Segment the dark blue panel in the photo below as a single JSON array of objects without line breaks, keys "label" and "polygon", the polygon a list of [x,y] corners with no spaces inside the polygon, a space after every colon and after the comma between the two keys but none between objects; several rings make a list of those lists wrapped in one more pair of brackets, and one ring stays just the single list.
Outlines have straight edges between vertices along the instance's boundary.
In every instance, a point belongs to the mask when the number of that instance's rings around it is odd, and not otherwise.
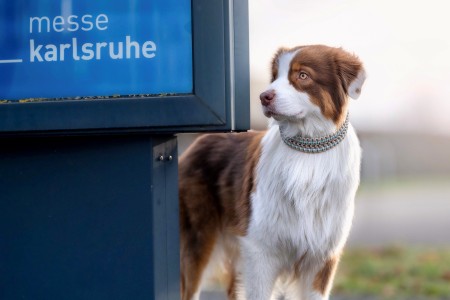
[{"label": "dark blue panel", "polygon": [[178,93],[193,93],[191,9],[191,0],[135,0],[99,1],[77,0],[17,0],[15,1],[1,1],[0,6],[0,78],[0,99],[51,98],[145,94]]},{"label": "dark blue panel", "polygon": [[[177,294],[178,276],[168,274],[163,278],[155,278],[162,272],[177,272],[178,252],[167,258],[168,246],[177,252],[177,233],[173,231],[174,227],[163,222],[177,223],[177,202],[176,193],[167,193],[173,197],[165,204],[166,188],[176,191],[176,144],[171,143],[170,150],[175,159],[165,167],[154,168],[153,140],[148,136],[131,137],[66,138],[19,140],[8,140],[0,149],[0,189],[2,194],[0,201],[0,299],[157,299],[155,295],[168,294],[169,286]],[[163,184],[152,184],[154,176],[159,176]],[[172,270],[168,271],[163,262],[171,261]],[[163,218],[161,223],[155,223],[155,214]],[[164,184],[166,178],[175,179]],[[164,202],[162,206],[152,199]],[[155,234],[162,231],[165,236]],[[172,297],[160,299],[176,299]]]}]

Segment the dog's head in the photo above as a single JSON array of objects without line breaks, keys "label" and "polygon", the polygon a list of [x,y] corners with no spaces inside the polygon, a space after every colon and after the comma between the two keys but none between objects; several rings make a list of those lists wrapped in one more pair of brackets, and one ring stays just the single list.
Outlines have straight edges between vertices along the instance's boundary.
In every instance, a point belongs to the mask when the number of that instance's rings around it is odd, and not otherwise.
[{"label": "dog's head", "polygon": [[289,49],[282,48],[276,54],[272,62],[272,79],[268,89],[259,95],[265,116],[272,117],[278,121],[290,121],[295,122],[306,118],[310,115],[320,115],[336,124],[345,119],[348,96],[354,99],[359,97],[366,75],[361,61],[355,56],[342,49],[320,45],[304,46]]}]

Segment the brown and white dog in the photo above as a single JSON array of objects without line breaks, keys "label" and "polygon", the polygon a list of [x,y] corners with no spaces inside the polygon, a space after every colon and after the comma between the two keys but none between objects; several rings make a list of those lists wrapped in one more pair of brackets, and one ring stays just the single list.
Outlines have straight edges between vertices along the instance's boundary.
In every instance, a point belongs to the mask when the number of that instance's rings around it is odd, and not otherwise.
[{"label": "brown and white dog", "polygon": [[315,45],[279,50],[272,61],[272,81],[268,88],[260,97],[264,114],[272,119],[267,132],[255,132],[205,135],[198,139],[180,158],[179,175],[181,238],[181,284],[183,300],[199,299],[200,289],[218,269],[226,283],[229,299],[265,300],[275,296],[280,288],[294,299],[328,299],[336,267],[350,229],[354,210],[354,198],[359,182],[361,152],[358,139],[348,120],[348,96],[357,99],[365,79],[365,72],[359,58],[339,48]]}]

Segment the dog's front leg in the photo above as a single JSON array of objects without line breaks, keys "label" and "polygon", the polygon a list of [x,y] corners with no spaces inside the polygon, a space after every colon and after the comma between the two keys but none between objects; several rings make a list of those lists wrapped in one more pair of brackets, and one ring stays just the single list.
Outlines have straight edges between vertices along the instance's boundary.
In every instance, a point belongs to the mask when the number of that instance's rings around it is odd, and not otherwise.
[{"label": "dog's front leg", "polygon": [[294,290],[295,292],[294,299],[309,300],[328,300],[338,261],[338,257],[332,257],[322,261],[318,262],[309,267],[307,270],[299,270],[300,276],[296,279]]},{"label": "dog's front leg", "polygon": [[242,246],[242,282],[244,286],[246,296],[246,300],[268,300],[271,298],[273,287],[279,273],[280,267],[280,263],[276,256],[255,245],[247,245]]}]

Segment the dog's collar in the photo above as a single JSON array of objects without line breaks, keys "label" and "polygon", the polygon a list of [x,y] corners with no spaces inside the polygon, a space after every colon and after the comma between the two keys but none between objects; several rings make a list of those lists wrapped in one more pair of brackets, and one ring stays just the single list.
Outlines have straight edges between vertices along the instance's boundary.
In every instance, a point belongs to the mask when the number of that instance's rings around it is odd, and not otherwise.
[{"label": "dog's collar", "polygon": [[345,121],[341,127],[334,133],[324,137],[312,138],[302,137],[301,135],[297,135],[292,137],[287,137],[280,127],[280,133],[281,137],[285,144],[294,149],[302,152],[309,153],[319,153],[324,152],[331,149],[337,145],[345,138],[347,131],[349,123],[349,117],[347,113]]}]

